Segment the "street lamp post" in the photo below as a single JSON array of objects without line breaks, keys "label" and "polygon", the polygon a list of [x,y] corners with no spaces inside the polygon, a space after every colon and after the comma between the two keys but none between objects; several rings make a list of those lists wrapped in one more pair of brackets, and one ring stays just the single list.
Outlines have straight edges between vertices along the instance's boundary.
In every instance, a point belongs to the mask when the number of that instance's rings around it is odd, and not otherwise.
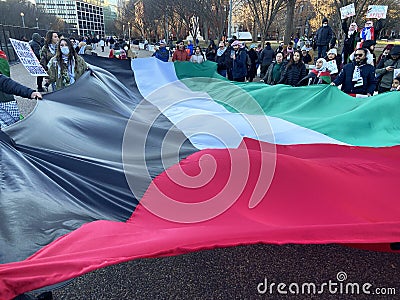
[{"label": "street lamp post", "polygon": [[39,28],[38,23],[38,18],[34,19],[36,20],[36,28]]},{"label": "street lamp post", "polygon": [[229,12],[228,27],[228,38],[231,38],[231,34],[232,20],[232,0],[230,0],[229,5]]},{"label": "street lamp post", "polygon": [[122,25],[123,33],[123,39],[125,39],[125,24]]},{"label": "street lamp post", "polygon": [[24,14],[23,12],[20,13],[22,20],[22,26],[25,27]]},{"label": "street lamp post", "polygon": [[130,22],[128,22],[128,33],[129,45],[130,43],[131,38],[130,33]]}]

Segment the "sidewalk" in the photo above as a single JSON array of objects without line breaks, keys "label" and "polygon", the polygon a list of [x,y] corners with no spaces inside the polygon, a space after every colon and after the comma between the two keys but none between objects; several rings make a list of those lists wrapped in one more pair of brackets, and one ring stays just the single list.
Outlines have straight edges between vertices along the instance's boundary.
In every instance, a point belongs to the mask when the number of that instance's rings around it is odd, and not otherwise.
[{"label": "sidewalk", "polygon": [[[33,89],[37,88],[36,82],[36,78],[30,75],[29,73],[21,63],[17,63],[10,66],[11,78],[16,81],[20,83]],[[23,116],[27,116],[34,108],[36,105],[36,100],[22,98],[16,96],[15,98],[17,101],[20,111]],[[99,56],[108,57],[110,50],[106,45],[104,53],[101,51],[101,47],[97,47],[95,51]],[[151,52],[144,50],[139,50],[138,54],[138,58],[149,57],[153,54]]]}]

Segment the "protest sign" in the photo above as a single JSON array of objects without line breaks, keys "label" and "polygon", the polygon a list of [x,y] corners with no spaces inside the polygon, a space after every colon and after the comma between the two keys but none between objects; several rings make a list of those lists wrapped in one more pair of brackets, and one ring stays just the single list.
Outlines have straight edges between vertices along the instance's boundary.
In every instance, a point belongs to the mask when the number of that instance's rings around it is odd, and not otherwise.
[{"label": "protest sign", "polygon": [[386,18],[388,6],[378,5],[369,5],[368,8],[366,16],[366,18],[371,18],[384,19]]},{"label": "protest sign", "polygon": [[351,16],[354,16],[355,14],[355,8],[354,3],[353,3],[346,6],[340,8],[341,18],[341,19],[345,19]]},{"label": "protest sign", "polygon": [[394,77],[392,78],[395,78],[399,76],[400,76],[400,69],[394,69]]},{"label": "protest sign", "polygon": [[44,69],[40,64],[38,60],[30,46],[28,42],[21,41],[10,38],[10,41],[13,47],[21,62],[27,70],[32,76],[48,76],[48,75]]}]

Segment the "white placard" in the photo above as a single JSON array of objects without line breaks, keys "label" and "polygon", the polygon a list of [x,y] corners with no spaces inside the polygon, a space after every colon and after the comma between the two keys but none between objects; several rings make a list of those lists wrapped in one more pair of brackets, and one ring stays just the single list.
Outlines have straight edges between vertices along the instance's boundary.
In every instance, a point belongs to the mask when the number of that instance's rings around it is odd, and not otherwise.
[{"label": "white placard", "polygon": [[327,61],[327,68],[330,72],[330,74],[337,74],[338,72],[338,67],[336,61],[337,60],[330,60],[332,61]]},{"label": "white placard", "polygon": [[400,69],[394,69],[394,74],[393,78],[397,78],[395,77],[400,76]]},{"label": "white placard", "polygon": [[36,56],[30,46],[28,42],[21,41],[10,38],[11,39],[9,39],[13,47],[21,62],[27,70],[32,76],[48,76],[48,75],[45,70],[40,64]]},{"label": "white placard", "polygon": [[355,8],[354,3],[353,3],[346,6],[340,8],[341,18],[341,19],[345,19],[351,16],[354,16],[355,14]]},{"label": "white placard", "polygon": [[368,8],[366,16],[366,18],[371,18],[384,19],[386,18],[388,6],[378,5],[369,5]]}]

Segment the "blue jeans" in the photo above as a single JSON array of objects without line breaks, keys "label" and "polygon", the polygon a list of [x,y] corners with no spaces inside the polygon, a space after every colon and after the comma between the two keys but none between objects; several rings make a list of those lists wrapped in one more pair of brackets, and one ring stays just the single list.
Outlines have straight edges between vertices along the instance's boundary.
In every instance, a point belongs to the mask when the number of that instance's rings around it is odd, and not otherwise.
[{"label": "blue jeans", "polygon": [[222,76],[226,78],[227,72],[226,68],[225,70],[219,70],[218,73]]},{"label": "blue jeans", "polygon": [[326,56],[326,53],[328,49],[328,46],[327,45],[319,46],[321,45],[317,46],[318,52],[318,58],[322,58]]}]

